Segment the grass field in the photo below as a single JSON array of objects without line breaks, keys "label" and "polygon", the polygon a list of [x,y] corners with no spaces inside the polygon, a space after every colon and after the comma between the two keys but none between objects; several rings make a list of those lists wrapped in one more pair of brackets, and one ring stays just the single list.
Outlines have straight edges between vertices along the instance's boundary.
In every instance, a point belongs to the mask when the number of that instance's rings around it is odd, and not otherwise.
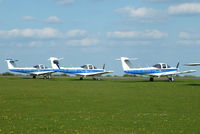
[{"label": "grass field", "polygon": [[81,81],[73,78],[69,78],[40,79],[32,79],[24,77],[0,77],[0,133],[5,134],[60,134],[64,133],[73,134],[200,134],[200,80],[189,80],[179,79],[172,83],[168,82],[165,80],[155,80],[155,82],[148,82],[148,79],[106,79],[101,81],[85,80]]}]

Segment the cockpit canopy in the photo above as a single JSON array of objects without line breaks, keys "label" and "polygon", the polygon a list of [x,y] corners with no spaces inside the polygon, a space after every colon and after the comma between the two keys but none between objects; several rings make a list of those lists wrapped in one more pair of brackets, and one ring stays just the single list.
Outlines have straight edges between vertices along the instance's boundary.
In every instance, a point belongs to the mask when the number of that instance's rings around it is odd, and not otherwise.
[{"label": "cockpit canopy", "polygon": [[97,69],[94,65],[88,64],[81,66],[81,68],[86,69]]},{"label": "cockpit canopy", "polygon": [[153,65],[153,67],[160,69],[164,69],[169,68],[171,67],[167,64],[163,63],[161,63]]},{"label": "cockpit canopy", "polygon": [[39,69],[44,69],[48,68],[44,65],[41,64],[33,66],[34,68]]}]

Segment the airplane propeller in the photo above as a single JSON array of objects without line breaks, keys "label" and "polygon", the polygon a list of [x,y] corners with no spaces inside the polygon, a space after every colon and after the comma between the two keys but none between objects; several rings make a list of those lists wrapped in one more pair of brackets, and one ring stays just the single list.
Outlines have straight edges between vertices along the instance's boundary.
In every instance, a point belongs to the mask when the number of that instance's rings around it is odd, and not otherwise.
[{"label": "airplane propeller", "polygon": [[103,66],[103,71],[105,68],[105,63]]},{"label": "airplane propeller", "polygon": [[177,70],[179,67],[180,61],[179,63],[178,61],[178,64],[176,66]]}]

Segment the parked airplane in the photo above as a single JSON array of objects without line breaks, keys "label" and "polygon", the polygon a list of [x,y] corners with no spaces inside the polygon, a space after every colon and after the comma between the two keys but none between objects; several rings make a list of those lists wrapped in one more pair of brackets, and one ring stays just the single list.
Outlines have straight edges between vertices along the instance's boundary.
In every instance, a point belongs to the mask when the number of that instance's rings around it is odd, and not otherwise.
[{"label": "parked airplane", "polygon": [[80,67],[69,67],[71,68],[60,67],[59,62],[59,61],[64,58],[62,58],[50,57],[51,64],[53,69],[58,72],[64,73],[73,74],[80,76],[80,80],[84,80],[82,79],[85,78],[89,76],[92,76],[94,80],[100,80],[99,76],[103,75],[101,74],[111,73],[114,71],[106,71],[105,68],[105,64],[104,64],[102,69],[97,69],[94,65],[90,64],[87,64]]},{"label": "parked airplane", "polygon": [[154,77],[158,77],[158,78],[163,77],[165,77],[163,76],[168,77],[168,78],[170,82],[174,81],[174,76],[179,75],[177,74],[191,73],[197,71],[195,70],[191,70],[180,72],[178,72],[179,62],[176,67],[170,67],[168,64],[162,63],[155,64],[154,66],[145,68],[131,68],[130,66],[132,65],[130,61],[131,60],[137,60],[135,59],[124,57],[122,57],[119,59],[116,60],[121,60],[123,69],[125,73],[129,74],[142,75],[146,75],[150,76],[150,81],[154,81]]},{"label": "parked airplane", "polygon": [[45,66],[41,64],[37,65],[33,67],[24,67],[22,68],[16,67],[16,63],[15,62],[19,60],[7,59],[8,69],[9,71],[21,73],[25,73],[29,74],[33,76],[33,78],[36,78],[36,76],[41,75],[43,75],[44,80],[45,79],[49,78],[47,79],[51,78],[51,74],[55,72],[53,69],[49,68],[48,68]]}]

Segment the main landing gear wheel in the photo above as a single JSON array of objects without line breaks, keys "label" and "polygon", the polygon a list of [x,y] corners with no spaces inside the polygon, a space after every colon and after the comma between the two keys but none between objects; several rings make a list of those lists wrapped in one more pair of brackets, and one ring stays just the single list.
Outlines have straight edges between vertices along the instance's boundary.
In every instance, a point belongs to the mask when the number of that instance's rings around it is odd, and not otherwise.
[{"label": "main landing gear wheel", "polygon": [[80,80],[83,80],[83,77],[80,77]]},{"label": "main landing gear wheel", "polygon": [[153,82],[154,80],[154,78],[152,77],[150,77],[149,81]]},{"label": "main landing gear wheel", "polygon": [[36,76],[33,76],[33,79],[36,79]]},{"label": "main landing gear wheel", "polygon": [[169,82],[173,82],[174,80],[173,76],[172,78],[168,78]]}]

